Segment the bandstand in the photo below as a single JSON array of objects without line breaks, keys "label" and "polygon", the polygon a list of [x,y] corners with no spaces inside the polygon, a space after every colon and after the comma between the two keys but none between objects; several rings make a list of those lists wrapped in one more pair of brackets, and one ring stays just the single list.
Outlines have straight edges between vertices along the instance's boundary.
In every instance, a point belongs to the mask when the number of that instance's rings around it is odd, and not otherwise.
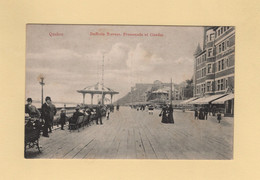
[{"label": "bandstand", "polygon": [[103,86],[99,83],[96,84],[92,86],[85,87],[85,88],[81,90],[77,90],[77,92],[82,94],[83,96],[83,104],[85,104],[85,96],[86,94],[90,94],[91,96],[91,104],[93,104],[93,99],[94,95],[100,95],[102,96],[101,101],[102,106],[104,103],[105,96],[108,94],[110,95],[111,103],[112,105],[113,95],[118,94],[120,93],[113,90],[110,88]]}]

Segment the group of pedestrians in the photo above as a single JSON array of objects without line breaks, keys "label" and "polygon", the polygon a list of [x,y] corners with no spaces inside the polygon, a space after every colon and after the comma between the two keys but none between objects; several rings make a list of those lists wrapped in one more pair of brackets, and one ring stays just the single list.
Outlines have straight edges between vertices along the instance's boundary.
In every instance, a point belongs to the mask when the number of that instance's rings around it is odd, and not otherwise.
[{"label": "group of pedestrians", "polygon": [[196,107],[194,114],[194,118],[197,119],[203,120],[207,120],[209,111],[208,112],[208,108],[206,107],[203,108],[202,106],[200,109],[199,107],[199,111]]},{"label": "group of pedestrians", "polygon": [[198,111],[198,108],[195,109],[194,114],[194,119],[205,120],[209,119],[208,118],[208,114],[209,116],[211,111],[212,115],[213,116],[215,116],[216,112],[217,114],[217,119],[219,124],[221,120],[221,114],[220,109],[218,112],[217,110],[215,106],[211,108],[211,110],[210,112],[208,107],[200,107]]},{"label": "group of pedestrians", "polygon": [[86,106],[81,108],[79,105],[75,108],[75,111],[72,116],[73,117],[69,118],[69,124],[71,123],[75,123],[77,120],[79,116],[85,116],[87,117],[86,122],[87,126],[91,125],[91,121],[95,121],[96,125],[103,125],[103,117],[105,116],[108,121],[110,117],[110,113],[113,112],[113,106],[106,106],[98,105],[95,107],[90,107]]},{"label": "group of pedestrians", "polygon": [[[56,116],[57,111],[56,107],[52,103],[51,99],[48,95],[45,99],[45,103],[42,105],[41,112],[32,104],[32,98],[28,98],[27,100],[27,104],[25,106],[25,112],[31,119],[35,119],[35,122],[43,124],[43,129],[42,127],[43,134],[41,134],[45,137],[49,137],[48,133],[51,133],[52,131],[53,125],[53,121],[55,114]],[[40,121],[41,118],[44,121]],[[28,122],[31,123],[31,121]]]},{"label": "group of pedestrians", "polygon": [[162,118],[161,122],[164,123],[172,123],[172,124],[174,123],[173,112],[173,108],[171,104],[167,106],[165,104],[162,108],[162,110],[159,115],[159,116],[163,117]]}]

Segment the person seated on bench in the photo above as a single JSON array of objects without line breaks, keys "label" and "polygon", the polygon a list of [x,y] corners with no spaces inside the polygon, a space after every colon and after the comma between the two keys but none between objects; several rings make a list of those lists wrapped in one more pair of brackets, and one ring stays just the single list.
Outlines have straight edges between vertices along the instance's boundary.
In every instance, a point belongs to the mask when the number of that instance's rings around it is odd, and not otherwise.
[{"label": "person seated on bench", "polygon": [[27,98],[27,104],[25,106],[25,112],[27,115],[28,113],[30,117],[33,118],[40,118],[41,114],[37,108],[33,105],[32,104],[32,98]]},{"label": "person seated on bench", "polygon": [[83,116],[84,114],[78,110],[80,109],[78,105],[75,109],[75,112],[74,112],[72,117],[70,118],[69,123],[69,124],[74,123],[76,123],[79,116]]}]

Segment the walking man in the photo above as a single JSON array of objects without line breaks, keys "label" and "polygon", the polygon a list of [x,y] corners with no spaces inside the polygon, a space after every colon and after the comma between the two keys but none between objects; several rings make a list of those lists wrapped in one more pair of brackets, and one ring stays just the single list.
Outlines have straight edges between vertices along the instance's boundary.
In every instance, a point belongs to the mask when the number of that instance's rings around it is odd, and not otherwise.
[{"label": "walking man", "polygon": [[97,114],[96,124],[100,124],[97,122],[100,121],[101,126],[103,124],[102,121],[101,107],[99,104],[98,107],[96,109],[96,116]]},{"label": "walking man", "polygon": [[43,136],[45,137],[49,137],[48,133],[48,129],[50,126],[52,116],[52,112],[50,111],[52,111],[50,105],[51,107],[51,99],[48,95],[45,99],[46,102],[42,105],[42,114],[44,121]]}]

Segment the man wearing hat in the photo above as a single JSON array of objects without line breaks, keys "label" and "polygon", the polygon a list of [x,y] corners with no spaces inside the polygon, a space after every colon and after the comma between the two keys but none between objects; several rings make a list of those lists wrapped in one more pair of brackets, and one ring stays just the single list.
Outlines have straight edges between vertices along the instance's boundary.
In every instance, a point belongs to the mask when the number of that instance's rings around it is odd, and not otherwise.
[{"label": "man wearing hat", "polygon": [[42,116],[45,122],[44,121],[43,136],[45,137],[49,137],[48,132],[48,128],[51,128],[51,123],[53,120],[54,115],[56,114],[56,110],[55,106],[51,103],[51,99],[48,95],[45,99],[46,102],[42,105]]},{"label": "man wearing hat", "polygon": [[61,108],[60,118],[61,130],[64,130],[64,125],[66,121],[66,111],[64,107],[62,110]]},{"label": "man wearing hat", "polygon": [[[79,116],[83,116],[84,114],[78,110],[80,110],[79,104],[75,109],[75,113],[74,111],[73,115],[70,120],[69,123],[75,123],[77,120]],[[69,127],[70,129],[70,126]]]}]

